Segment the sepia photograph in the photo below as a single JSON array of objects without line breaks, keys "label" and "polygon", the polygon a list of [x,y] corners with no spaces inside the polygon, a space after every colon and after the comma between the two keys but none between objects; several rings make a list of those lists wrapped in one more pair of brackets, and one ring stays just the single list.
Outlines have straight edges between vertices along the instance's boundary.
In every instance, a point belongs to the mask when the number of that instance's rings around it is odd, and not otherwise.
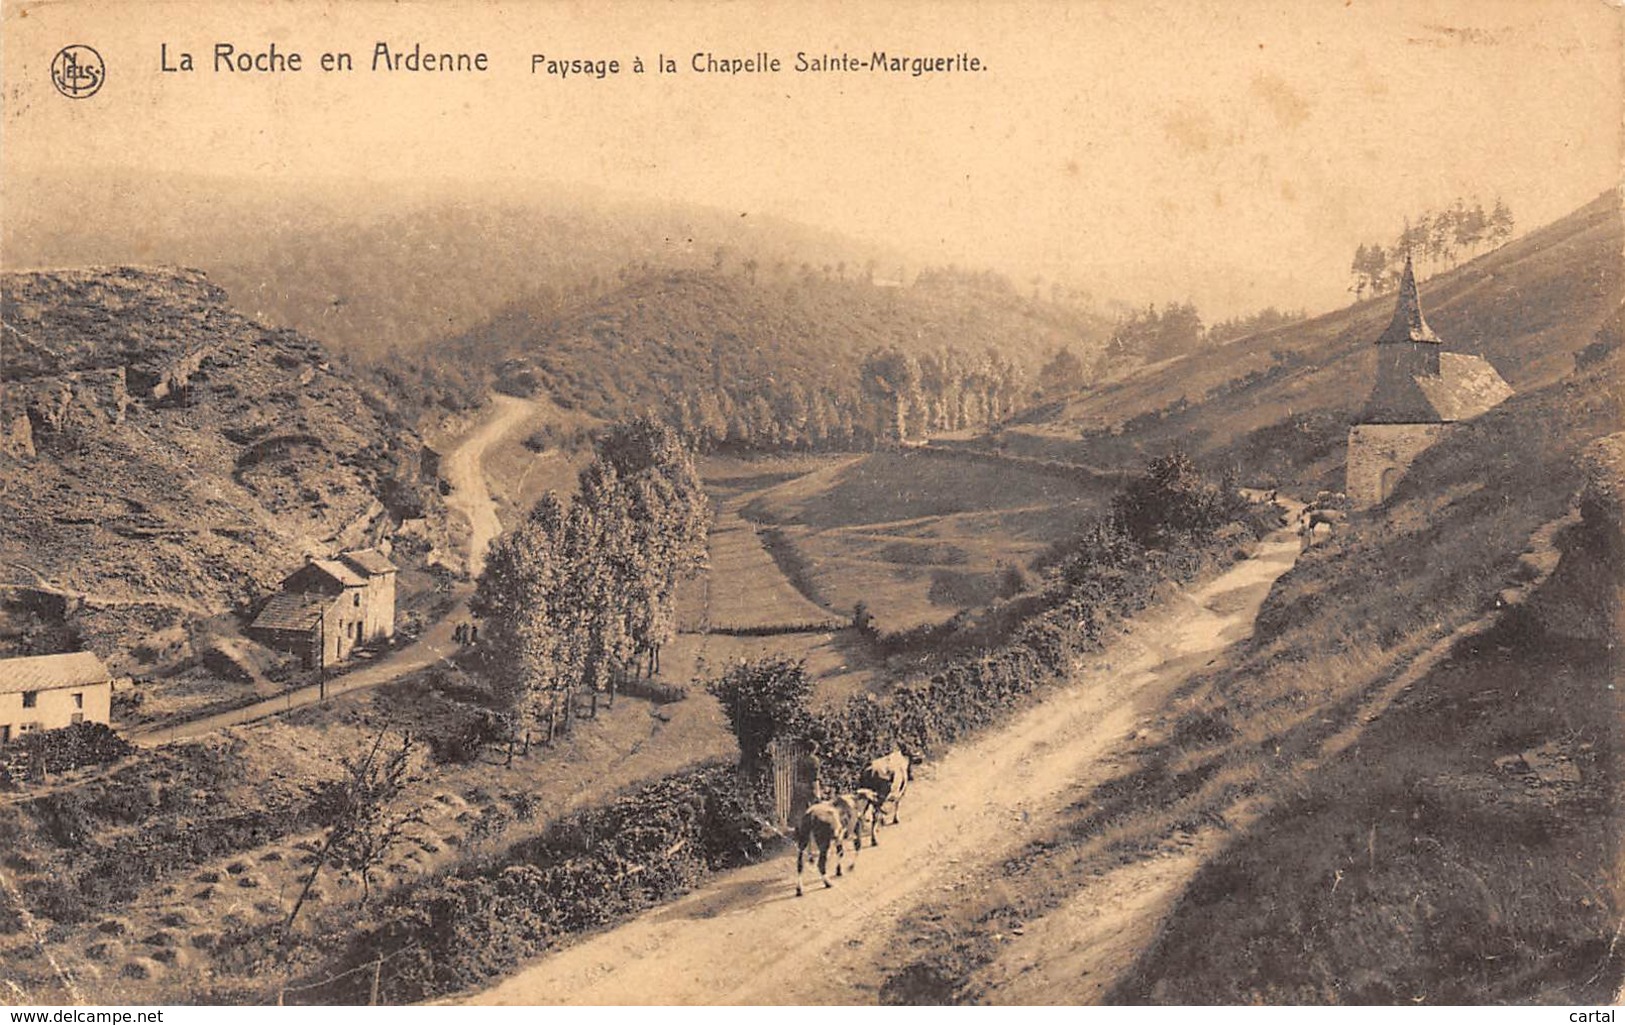
[{"label": "sepia photograph", "polygon": [[430,1005],[435,1016],[497,1016],[473,1007],[670,1006],[1543,1006],[1551,1020],[1613,1022],[1625,982],[1625,8],[1604,0],[898,0],[622,0],[0,0],[0,1001],[17,1021],[187,1022],[182,1010]]}]

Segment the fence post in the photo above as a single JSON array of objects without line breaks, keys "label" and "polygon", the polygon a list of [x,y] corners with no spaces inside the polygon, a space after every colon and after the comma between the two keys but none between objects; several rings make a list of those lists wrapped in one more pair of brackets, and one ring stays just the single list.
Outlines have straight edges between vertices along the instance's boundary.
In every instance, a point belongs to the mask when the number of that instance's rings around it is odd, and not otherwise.
[{"label": "fence post", "polygon": [[380,958],[373,963],[373,975],[369,1000],[369,1006],[376,1006],[379,1002],[380,979],[383,960],[384,959]]}]

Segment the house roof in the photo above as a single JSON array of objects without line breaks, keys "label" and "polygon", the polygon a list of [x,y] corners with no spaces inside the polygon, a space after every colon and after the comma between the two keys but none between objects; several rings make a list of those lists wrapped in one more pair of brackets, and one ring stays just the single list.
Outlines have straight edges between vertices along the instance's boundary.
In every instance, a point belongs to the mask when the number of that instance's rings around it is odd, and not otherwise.
[{"label": "house roof", "polygon": [[251,625],[250,629],[306,632],[314,629],[325,606],[335,600],[329,595],[293,592],[283,592],[275,595],[268,601]]},{"label": "house roof", "polygon": [[1400,342],[1424,342],[1442,344],[1442,341],[1426,322],[1422,312],[1415,276],[1410,257],[1408,253],[1398,292],[1395,311],[1389,326],[1377,340],[1378,344]]},{"label": "house roof", "polygon": [[369,548],[343,552],[337,557],[366,576],[375,576],[398,572],[398,568],[377,549]]},{"label": "house roof", "polygon": [[297,587],[300,577],[308,578],[314,575],[324,577],[341,588],[365,586],[366,579],[343,562],[335,559],[312,559],[284,580],[283,587]]},{"label": "house roof", "polygon": [[1414,379],[1440,421],[1450,422],[1470,419],[1486,412],[1512,395],[1513,390],[1488,361],[1482,357],[1463,353],[1443,352],[1440,356],[1440,373],[1437,377],[1419,376]]},{"label": "house roof", "polygon": [[92,652],[73,653],[15,658],[0,660],[0,693],[13,693],[90,685],[111,680],[111,675],[99,658]]}]

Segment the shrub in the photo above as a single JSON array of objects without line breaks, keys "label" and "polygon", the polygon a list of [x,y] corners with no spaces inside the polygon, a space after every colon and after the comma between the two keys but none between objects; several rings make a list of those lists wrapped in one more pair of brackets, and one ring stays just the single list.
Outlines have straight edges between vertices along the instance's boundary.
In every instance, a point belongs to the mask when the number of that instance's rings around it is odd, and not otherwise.
[{"label": "shrub", "polygon": [[737,664],[718,678],[706,682],[706,690],[717,698],[739,743],[742,765],[749,769],[762,764],[768,744],[775,736],[796,728],[806,720],[812,684],[803,661],[773,656]]},{"label": "shrub", "polygon": [[1244,500],[1230,488],[1211,484],[1204,479],[1189,456],[1177,451],[1150,461],[1144,474],[1128,483],[1112,500],[1113,517],[1135,541],[1146,547],[1161,547],[1183,536],[1208,537],[1221,526],[1235,518]]},{"label": "shrub", "polygon": [[27,752],[34,761],[48,772],[55,773],[90,765],[101,765],[116,761],[132,753],[136,749],[104,723],[81,722],[63,728],[29,733],[19,738],[14,745],[17,750]]},{"label": "shrub", "polygon": [[511,734],[511,724],[508,716],[486,707],[458,702],[448,702],[454,706],[453,713],[434,724],[434,731],[427,736],[432,758],[439,763],[466,763],[474,760],[488,745],[506,740]]},{"label": "shrub", "polygon": [[[555,824],[543,836],[513,845],[500,859],[406,888],[387,899],[379,924],[356,936],[332,972],[326,964],[312,974],[330,981],[302,993],[306,1000],[360,1002],[371,981],[371,972],[332,976],[381,957],[387,958],[381,995],[390,1003],[415,1001],[472,985],[549,947],[556,937],[608,923],[689,889],[707,873],[749,862],[760,854],[762,830],[754,808],[740,790],[732,767],[710,766],[664,778],[603,806],[588,809]],[[312,940],[325,948],[330,939]]]},{"label": "shrub", "polygon": [[688,699],[688,688],[681,684],[667,683],[638,676],[634,676],[621,682],[618,687],[620,693],[628,696],[646,699],[657,705],[674,703]]}]

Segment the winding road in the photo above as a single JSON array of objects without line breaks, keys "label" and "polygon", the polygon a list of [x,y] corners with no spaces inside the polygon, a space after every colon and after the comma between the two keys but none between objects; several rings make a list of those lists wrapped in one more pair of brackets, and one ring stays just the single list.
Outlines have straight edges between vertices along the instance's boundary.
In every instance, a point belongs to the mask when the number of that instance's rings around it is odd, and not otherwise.
[{"label": "winding road", "polygon": [[719,877],[695,893],[541,959],[467,1001],[480,1004],[872,1004],[891,968],[883,961],[893,921],[937,892],[958,885],[967,870],[992,865],[1044,831],[1056,813],[1082,789],[1105,777],[1123,737],[1195,671],[1251,632],[1256,613],[1274,580],[1293,564],[1300,545],[1293,532],[1283,529],[1265,541],[1256,555],[1141,618],[1103,654],[1078,664],[1071,681],[1001,729],[952,750],[936,764],[922,768],[909,799],[909,817],[896,827],[880,830],[880,846],[862,851],[855,871],[825,890],[812,875],[806,898],[794,897],[794,855],[785,855]]},{"label": "winding road", "polygon": [[[442,470],[452,489],[447,504],[467,516],[471,526],[468,560],[471,578],[483,568],[486,549],[502,529],[483,472],[482,462],[487,449],[524,423],[536,410],[535,404],[511,396],[493,396],[493,414],[464,438],[443,462]],[[419,640],[374,662],[327,681],[326,698],[388,683],[443,660],[456,650],[454,623],[467,618],[466,599],[458,603],[447,616],[429,626]],[[133,730],[127,738],[138,746],[151,747],[201,737],[231,726],[241,725],[322,701],[321,687],[314,684],[242,707],[188,721]]]}]

